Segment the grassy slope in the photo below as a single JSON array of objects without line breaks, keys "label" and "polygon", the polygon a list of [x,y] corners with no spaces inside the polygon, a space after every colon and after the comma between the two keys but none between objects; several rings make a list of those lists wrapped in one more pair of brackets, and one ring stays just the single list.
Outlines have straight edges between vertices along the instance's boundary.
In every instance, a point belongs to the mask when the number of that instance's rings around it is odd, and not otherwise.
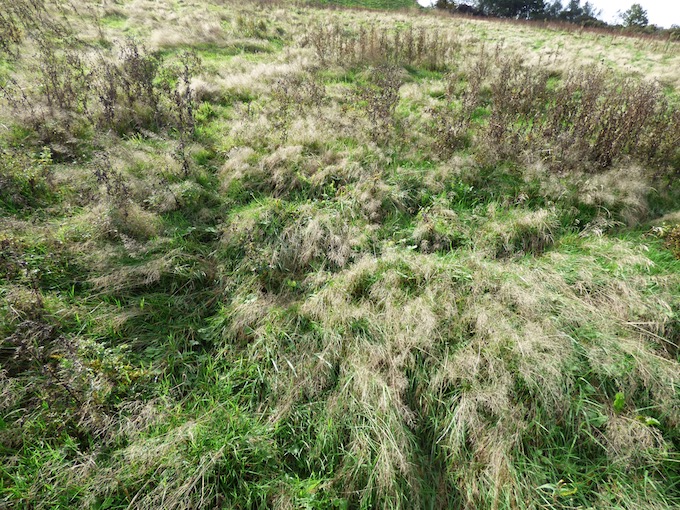
[{"label": "grassy slope", "polygon": [[358,7],[372,9],[400,9],[416,7],[417,3],[413,0],[318,0],[319,4],[335,5],[343,7]]},{"label": "grassy slope", "polygon": [[[194,48],[203,64],[193,81],[195,134],[185,139],[172,95],[161,108],[166,124],[138,128],[148,117],[141,102],[119,106],[113,130],[98,122],[68,123],[53,110],[35,124],[25,108],[3,107],[0,236],[0,364],[0,505],[18,508],[370,508],[672,508],[680,504],[678,346],[680,335],[680,267],[668,235],[678,218],[678,190],[673,188],[680,161],[665,128],[678,119],[646,124],[637,144],[619,145],[611,160],[593,130],[586,142],[563,131],[552,138],[530,129],[555,102],[574,68],[603,62],[610,69],[599,83],[592,68],[575,78],[579,90],[596,91],[600,98],[651,97],[655,109],[677,100],[678,47],[587,33],[542,30],[521,25],[402,14],[331,11],[243,2],[169,4],[129,0],[98,14],[100,30],[86,12],[71,22],[87,41],[144,35],[148,49],[162,51],[168,68],[176,69],[181,49]],[[345,42],[363,27],[423,31],[430,50],[376,71],[393,45],[365,35],[364,46],[349,51]],[[28,56],[1,66],[2,79],[41,80]],[[664,90],[628,89],[620,74],[659,77]],[[652,158],[646,133],[667,149],[662,160]],[[537,100],[524,114],[528,84]],[[320,21],[343,30],[320,30]],[[116,62],[116,47],[105,57]]]}]

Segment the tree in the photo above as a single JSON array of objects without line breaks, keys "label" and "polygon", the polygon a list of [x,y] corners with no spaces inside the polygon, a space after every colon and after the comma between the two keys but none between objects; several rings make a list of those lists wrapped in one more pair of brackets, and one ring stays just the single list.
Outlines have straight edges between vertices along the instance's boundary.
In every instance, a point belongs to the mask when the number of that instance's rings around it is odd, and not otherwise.
[{"label": "tree", "polygon": [[639,3],[635,3],[626,11],[622,14],[622,18],[624,26],[629,27],[646,27],[649,22],[647,13]]},{"label": "tree", "polygon": [[582,7],[580,1],[581,0],[570,0],[566,7],[558,13],[558,18],[567,21],[575,23],[583,23],[596,21],[599,13],[587,0]]},{"label": "tree", "polygon": [[544,0],[477,0],[478,7],[485,15],[508,18],[523,18],[527,19],[541,17],[544,12],[546,6]]},{"label": "tree", "polygon": [[558,18],[563,9],[563,6],[560,0],[556,0],[551,4],[547,4],[545,8],[545,17],[548,19],[554,19]]}]

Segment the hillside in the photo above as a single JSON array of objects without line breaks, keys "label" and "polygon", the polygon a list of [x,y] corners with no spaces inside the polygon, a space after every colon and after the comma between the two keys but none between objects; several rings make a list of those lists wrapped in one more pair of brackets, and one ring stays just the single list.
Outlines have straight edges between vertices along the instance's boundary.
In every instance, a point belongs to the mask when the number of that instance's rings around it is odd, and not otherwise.
[{"label": "hillside", "polygon": [[354,7],[372,9],[399,9],[418,8],[417,0],[313,0],[309,4],[321,6],[325,5],[349,8]]},{"label": "hillside", "polygon": [[0,508],[174,509],[261,508],[672,509],[680,503],[680,43],[521,23],[466,19],[425,12],[314,8],[297,2],[225,0],[79,2],[16,0],[0,10],[0,491]]}]

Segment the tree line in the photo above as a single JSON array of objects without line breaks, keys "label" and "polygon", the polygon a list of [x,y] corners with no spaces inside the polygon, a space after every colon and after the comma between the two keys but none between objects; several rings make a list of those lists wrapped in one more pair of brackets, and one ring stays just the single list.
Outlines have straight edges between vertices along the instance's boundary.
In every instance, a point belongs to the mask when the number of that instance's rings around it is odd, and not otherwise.
[{"label": "tree line", "polygon": [[[547,0],[470,0],[470,2],[458,2],[454,0],[436,0],[434,8],[470,15],[533,20],[552,20],[576,23],[587,26],[599,26],[604,27],[611,26],[599,18],[601,13],[588,1],[582,4],[580,0],[570,0],[564,5],[561,0],[555,0],[551,2]],[[621,26],[648,32],[664,31],[657,27],[649,24],[647,12],[640,4],[634,3],[630,8],[620,14]],[[675,33],[680,37],[679,27],[674,25],[670,31],[671,35]]]}]

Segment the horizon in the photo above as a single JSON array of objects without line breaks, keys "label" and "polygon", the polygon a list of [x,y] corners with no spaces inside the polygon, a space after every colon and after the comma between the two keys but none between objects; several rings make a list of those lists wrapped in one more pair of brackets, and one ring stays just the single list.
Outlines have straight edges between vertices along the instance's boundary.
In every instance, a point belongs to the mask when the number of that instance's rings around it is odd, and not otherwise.
[{"label": "horizon", "polygon": [[[639,3],[647,13],[650,25],[655,25],[664,28],[670,28],[674,25],[680,25],[680,3],[673,4],[660,0],[639,0],[623,6],[616,0],[591,0],[589,3],[594,6],[599,13],[598,18],[609,24],[615,24],[620,22],[620,13],[624,12],[635,3]],[[434,0],[417,0],[420,5],[427,7],[433,5]],[[473,0],[468,3],[474,3]]]}]

